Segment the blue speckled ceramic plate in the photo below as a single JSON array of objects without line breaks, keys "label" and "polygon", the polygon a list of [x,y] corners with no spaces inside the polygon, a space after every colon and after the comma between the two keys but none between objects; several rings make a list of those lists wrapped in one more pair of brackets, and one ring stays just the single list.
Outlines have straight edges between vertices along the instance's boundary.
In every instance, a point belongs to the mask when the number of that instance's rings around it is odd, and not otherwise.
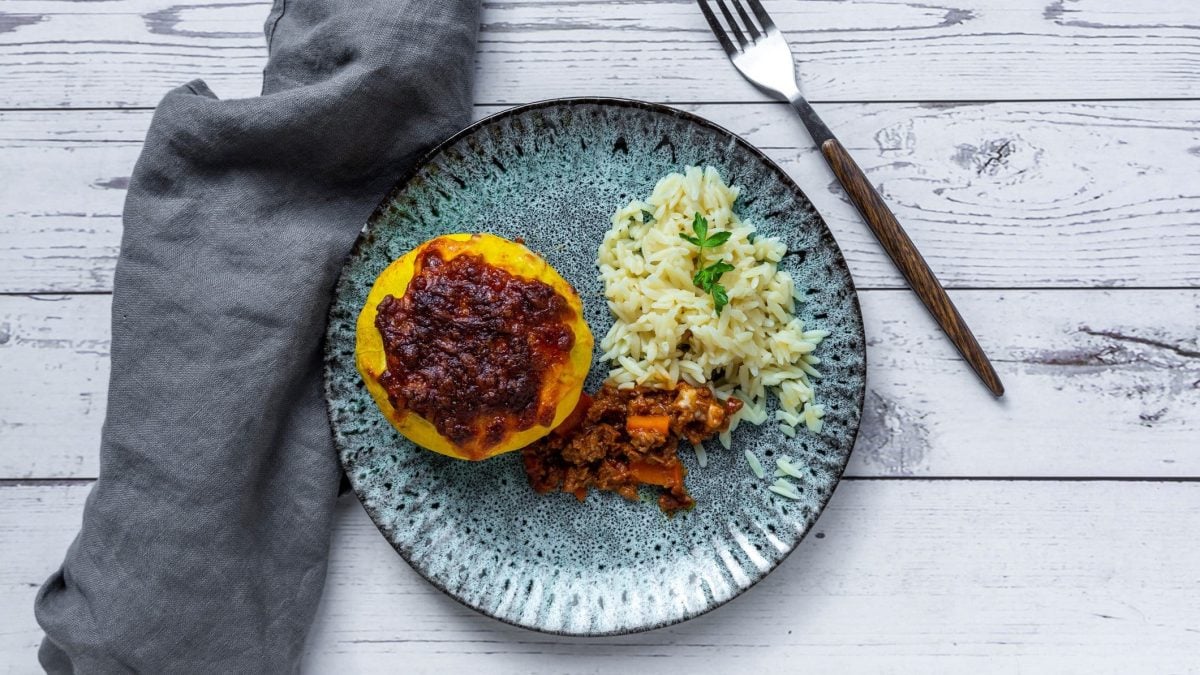
[{"label": "blue speckled ceramic plate", "polygon": [[[817,518],[844,470],[859,426],[865,381],[865,349],[861,316],[851,277],[831,233],[806,197],[779,167],[742,139],[696,116],[658,105],[616,99],[566,99],[518,107],[478,122],[442,144],[391,192],[371,218],[345,266],[330,315],[326,351],[326,381],[329,413],[342,465],[367,513],[404,559],[432,583],[466,605],[503,621],[536,630],[573,635],[603,635],[640,631],[679,622],[719,606],[763,578],[793,550]],[[688,165],[715,165],[729,184],[741,186],[738,215],[787,242],[789,253],[781,264],[807,293],[799,312],[807,326],[831,331],[818,350],[824,374],[816,393],[827,412],[820,435],[800,430],[794,440],[782,435],[775,424],[737,429],[732,452],[711,443],[708,467],[700,468],[689,450],[681,450],[696,509],[668,519],[649,496],[640,504],[593,490],[583,505],[567,494],[537,495],[527,484],[518,452],[479,463],[460,462],[417,448],[393,430],[370,398],[353,363],[355,319],[374,279],[390,262],[429,238],[446,233],[484,231],[524,240],[579,290],[597,345],[612,323],[596,268],[596,253],[612,212],[635,197],[647,197],[659,178]],[[768,468],[782,452],[805,466],[801,501],[787,501],[766,490],[771,481],[754,478],[741,452],[750,447]],[[587,387],[594,392],[608,369],[594,360]]]}]

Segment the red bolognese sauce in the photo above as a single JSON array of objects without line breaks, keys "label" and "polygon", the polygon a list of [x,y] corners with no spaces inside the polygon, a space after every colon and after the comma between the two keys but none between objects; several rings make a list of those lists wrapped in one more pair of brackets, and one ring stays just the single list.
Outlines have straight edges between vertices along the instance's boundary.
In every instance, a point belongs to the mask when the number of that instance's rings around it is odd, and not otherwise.
[{"label": "red bolognese sauce", "polygon": [[488,444],[498,443],[510,433],[553,423],[556,401],[539,402],[539,395],[546,373],[567,359],[576,339],[569,323],[576,313],[548,283],[519,277],[488,264],[481,256],[465,253],[446,259],[436,246],[418,256],[414,275],[401,299],[387,295],[377,308],[376,326],[382,335],[387,367],[378,379],[394,407],[413,411],[434,425],[440,434],[459,445],[477,438]]},{"label": "red bolognese sauce", "polygon": [[649,485],[659,489],[658,507],[669,514],[689,509],[695,504],[684,483],[686,472],[676,451],[681,438],[697,445],[729,428],[731,418],[743,405],[737,398],[718,399],[707,386],[693,386],[682,382],[670,389],[639,387],[621,389],[606,383],[593,398],[584,394],[575,411],[549,435],[522,450],[524,466],[531,485],[539,493],[559,491],[571,493],[583,502],[590,488],[615,492],[630,500],[638,499],[638,486]]}]

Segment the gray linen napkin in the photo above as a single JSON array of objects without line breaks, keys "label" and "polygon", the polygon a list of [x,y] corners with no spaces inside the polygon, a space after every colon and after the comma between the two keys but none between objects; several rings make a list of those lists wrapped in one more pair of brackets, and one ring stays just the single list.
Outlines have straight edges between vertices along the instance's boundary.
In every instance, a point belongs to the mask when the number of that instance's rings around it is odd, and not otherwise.
[{"label": "gray linen napkin", "polygon": [[112,370],[98,481],[88,498],[80,531],[60,568],[40,590],[34,611],[47,636],[38,655],[47,672],[253,673],[295,671],[322,590],[339,475],[322,397],[320,352],[326,313],[336,275],[363,222],[388,188],[426,149],[467,122],[478,18],[478,0],[277,0],[265,24],[270,49],[261,98],[221,101],[199,80],[168,93],[158,108],[130,183],[113,302]]}]

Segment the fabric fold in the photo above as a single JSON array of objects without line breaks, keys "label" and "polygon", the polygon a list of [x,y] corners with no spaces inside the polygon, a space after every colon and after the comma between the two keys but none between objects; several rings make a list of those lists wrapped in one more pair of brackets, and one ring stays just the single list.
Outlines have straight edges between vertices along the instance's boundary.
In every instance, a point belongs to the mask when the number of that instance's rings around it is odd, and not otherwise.
[{"label": "fabric fold", "polygon": [[269,50],[262,97],[222,101],[199,79],[172,91],[160,102],[129,184],[112,308],[112,366],[98,480],[87,499],[80,533],[36,598],[36,617],[47,634],[38,657],[48,672],[286,672],[296,670],[324,582],[339,474],[322,396],[321,343],[330,295],[342,262],[366,218],[393,183],[430,147],[468,122],[479,7],[475,0],[428,3],[411,0],[277,0],[266,22]]}]

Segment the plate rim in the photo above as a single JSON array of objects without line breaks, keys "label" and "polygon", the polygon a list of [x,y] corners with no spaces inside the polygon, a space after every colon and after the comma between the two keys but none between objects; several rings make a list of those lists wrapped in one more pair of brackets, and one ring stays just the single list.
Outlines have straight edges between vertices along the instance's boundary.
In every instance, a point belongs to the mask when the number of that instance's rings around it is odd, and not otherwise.
[{"label": "plate rim", "polygon": [[[551,635],[582,638],[597,638],[642,633],[686,622],[737,600],[782,565],[814,529],[844,477],[859,436],[865,411],[869,368],[864,320],[857,286],[845,256],[825,218],[796,182],[771,158],[740,135],[712,121],[691,112],[667,105],[624,97],[581,96],[549,98],[506,108],[472,122],[435,145],[402,173],[369,215],[344,259],[333,287],[322,342],[322,371],[325,412],[342,476],[379,533],[405,563],[423,579],[459,604],[487,617],[518,628]],[[725,135],[766,165],[801,202],[805,203],[827,233],[837,255],[835,263],[845,270],[853,308],[859,319],[858,336],[862,358],[862,382],[858,392],[858,417],[849,441],[849,448],[826,495],[819,501],[814,521],[772,565],[727,599],[709,604],[698,610],[686,611],[677,617],[648,624],[603,631],[575,631],[554,629],[521,623],[470,604],[450,591],[444,584],[413,563],[409,556],[383,530],[375,509],[364,502],[343,460],[336,433],[332,406],[331,373],[333,360],[329,342],[329,331],[337,304],[336,299],[349,263],[358,254],[370,231],[386,214],[389,207],[422,169],[449,147],[483,127],[505,118],[544,108],[581,106],[596,105],[638,109],[679,118]]]}]

